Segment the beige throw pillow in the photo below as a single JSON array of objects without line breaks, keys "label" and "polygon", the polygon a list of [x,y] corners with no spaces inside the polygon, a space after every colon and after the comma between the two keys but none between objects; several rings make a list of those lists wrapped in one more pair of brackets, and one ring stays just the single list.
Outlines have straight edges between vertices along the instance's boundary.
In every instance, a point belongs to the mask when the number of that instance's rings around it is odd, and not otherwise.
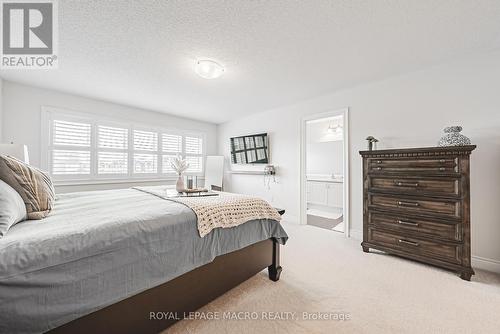
[{"label": "beige throw pillow", "polygon": [[0,155],[0,179],[9,185],[17,191],[23,200],[26,206],[27,215],[27,219],[41,219],[47,216],[53,207],[55,200],[55,191],[52,182],[47,174],[42,171],[19,160],[10,156]]}]

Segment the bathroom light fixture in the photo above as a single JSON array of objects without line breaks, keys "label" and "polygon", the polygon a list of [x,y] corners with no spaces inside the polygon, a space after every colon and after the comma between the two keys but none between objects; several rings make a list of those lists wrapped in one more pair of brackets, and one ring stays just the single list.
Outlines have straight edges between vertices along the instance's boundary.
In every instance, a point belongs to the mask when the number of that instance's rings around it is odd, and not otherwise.
[{"label": "bathroom light fixture", "polygon": [[342,132],[342,126],[339,124],[338,124],[335,126],[334,126],[331,124],[330,124],[327,129],[326,132],[329,134],[341,134]]},{"label": "bathroom light fixture", "polygon": [[212,60],[204,59],[206,60],[197,60],[195,64],[195,72],[201,77],[207,79],[212,79],[220,77],[224,72],[224,67],[218,63]]}]

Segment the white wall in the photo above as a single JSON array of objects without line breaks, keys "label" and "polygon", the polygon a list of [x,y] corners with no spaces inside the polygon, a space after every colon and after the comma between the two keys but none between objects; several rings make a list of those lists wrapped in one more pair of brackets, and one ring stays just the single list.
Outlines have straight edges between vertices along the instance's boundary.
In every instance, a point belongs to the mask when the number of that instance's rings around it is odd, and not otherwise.
[{"label": "white wall", "polygon": [[[216,125],[209,123],[196,121],[164,114],[86,98],[45,89],[4,81],[3,86],[3,105],[2,142],[10,142],[27,144],[29,149],[30,161],[34,166],[39,166],[41,155],[40,141],[41,137],[41,106],[49,106],[65,108],[75,111],[97,114],[118,119],[156,126],[172,127],[180,129],[201,131],[206,133],[207,143],[207,154],[211,155],[217,153]],[[57,192],[79,191],[84,190],[122,188],[131,186],[130,182],[87,186],[62,186],[56,187]],[[158,182],[141,182],[145,184],[158,184]]]},{"label": "white wall", "polygon": [[[220,125],[218,129],[219,154],[229,155],[229,137],[252,132],[267,132],[271,134],[270,147],[273,164],[279,167],[279,183],[266,190],[259,180],[260,176],[226,174],[226,189],[237,192],[258,194],[271,201],[275,205],[284,207],[292,218],[299,216],[299,120],[303,115],[350,107],[350,124],[351,222],[354,235],[359,235],[362,228],[362,165],[358,151],[366,148],[365,137],[372,135],[380,139],[379,148],[391,148],[435,146],[445,126],[459,124],[464,126],[464,132],[478,147],[472,154],[471,179],[472,205],[472,249],[475,264],[500,270],[500,52],[495,52],[400,76],[327,95],[282,108],[274,109]],[[490,260],[481,262],[481,257]]]},{"label": "white wall", "polygon": [[[306,167],[307,174],[320,174],[329,175],[334,174],[343,175],[343,150],[344,144],[342,140],[338,140],[339,135],[327,133],[327,129],[332,122],[328,120],[307,123],[306,130],[307,137],[306,152],[307,152]],[[342,122],[342,118],[340,118],[340,122]]]},{"label": "white wall", "polygon": [[4,79],[0,78],[0,143],[2,138],[3,118],[3,80]]},{"label": "white wall", "polygon": [[306,168],[307,174],[339,175],[343,175],[343,141],[332,141],[328,142],[316,142],[307,144],[306,152],[307,150]]}]

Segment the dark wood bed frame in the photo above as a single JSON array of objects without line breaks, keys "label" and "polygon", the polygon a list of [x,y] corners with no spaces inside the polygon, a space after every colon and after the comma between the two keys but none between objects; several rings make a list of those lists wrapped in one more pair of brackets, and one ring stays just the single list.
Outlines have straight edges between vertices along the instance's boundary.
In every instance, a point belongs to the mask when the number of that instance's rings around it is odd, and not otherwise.
[{"label": "dark wood bed frame", "polygon": [[[159,333],[183,318],[186,313],[193,312],[253,276],[267,267],[270,280],[278,281],[282,269],[279,263],[279,243],[273,239],[268,239],[231,253],[216,257],[213,262],[200,267],[161,285],[150,289],[58,327],[48,332],[52,334],[69,333],[75,334],[100,333],[112,334],[117,333],[142,333]],[[158,320],[150,319],[151,312],[164,312],[171,315],[176,315],[176,318]]]}]

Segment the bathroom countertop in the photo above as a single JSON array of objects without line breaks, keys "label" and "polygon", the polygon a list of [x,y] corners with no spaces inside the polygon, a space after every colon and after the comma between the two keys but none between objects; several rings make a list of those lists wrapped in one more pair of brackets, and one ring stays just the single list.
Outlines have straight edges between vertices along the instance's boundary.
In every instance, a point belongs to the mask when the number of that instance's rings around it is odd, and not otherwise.
[{"label": "bathroom countertop", "polygon": [[343,178],[333,178],[330,176],[312,175],[311,176],[307,176],[307,181],[318,182],[339,183],[343,183]]}]

